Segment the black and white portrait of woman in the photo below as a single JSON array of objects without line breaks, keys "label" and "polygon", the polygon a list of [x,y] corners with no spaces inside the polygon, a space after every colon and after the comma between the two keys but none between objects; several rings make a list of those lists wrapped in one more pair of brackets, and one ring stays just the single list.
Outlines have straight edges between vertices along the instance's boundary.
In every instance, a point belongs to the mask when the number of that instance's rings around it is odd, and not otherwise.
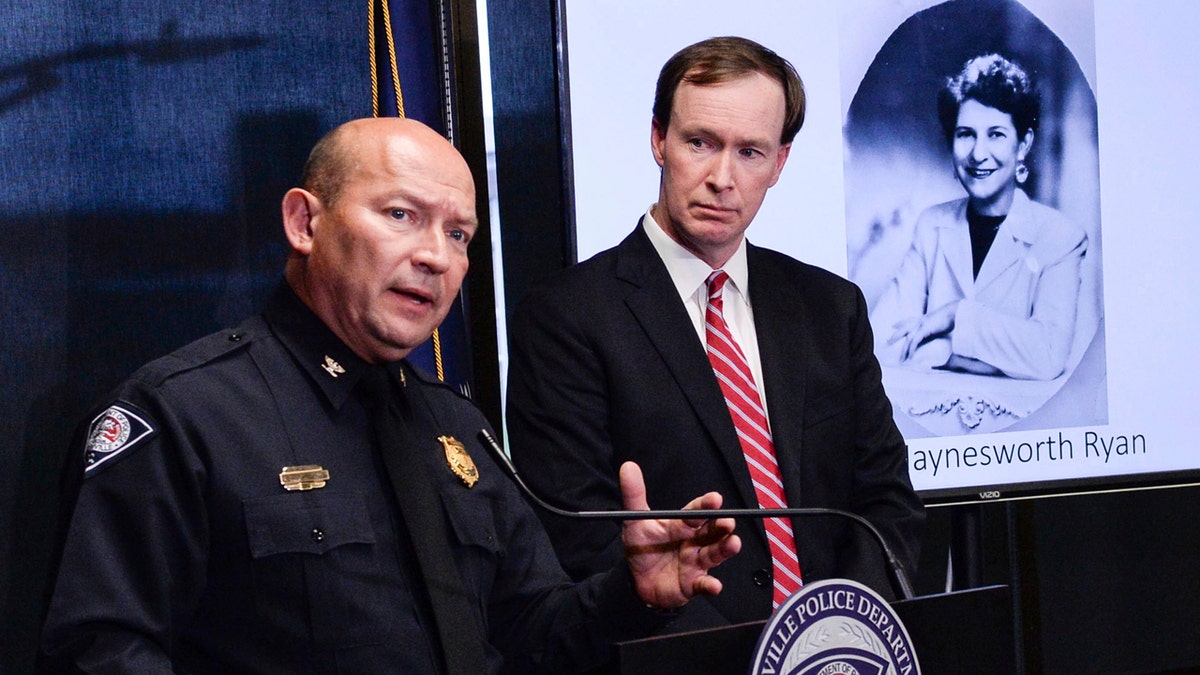
[{"label": "black and white portrait of woman", "polygon": [[914,14],[891,34],[862,79],[846,115],[846,201],[850,274],[868,296],[877,352],[897,414],[908,435],[936,436],[1094,424],[1105,419],[1104,358],[1100,272],[1099,191],[1095,98],[1074,54],[1032,11],[1014,0],[953,0]]},{"label": "black and white portrait of woman", "polygon": [[1037,380],[1051,380],[1064,373],[1074,331],[1080,284],[1079,269],[1087,249],[1087,234],[1056,210],[1031,200],[1021,187],[1030,177],[1026,159],[1036,139],[1039,105],[1038,93],[1027,72],[1018,64],[994,53],[971,58],[958,75],[951,77],[938,98],[939,119],[949,145],[955,176],[968,196],[929,207],[918,217],[910,247],[897,273],[880,298],[871,317],[878,331],[876,353],[888,364],[918,363],[933,368]]}]

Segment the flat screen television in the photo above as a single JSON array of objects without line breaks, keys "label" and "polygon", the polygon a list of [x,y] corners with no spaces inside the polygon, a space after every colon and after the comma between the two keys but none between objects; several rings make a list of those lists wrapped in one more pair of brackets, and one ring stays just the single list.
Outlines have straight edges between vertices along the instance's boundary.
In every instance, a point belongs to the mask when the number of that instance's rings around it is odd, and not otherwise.
[{"label": "flat screen television", "polygon": [[[748,239],[856,281],[870,305],[887,389],[908,447],[911,479],[929,504],[945,504],[1200,483],[1200,412],[1192,406],[1200,359],[1191,341],[1200,329],[1200,210],[1186,201],[1199,195],[1200,158],[1200,67],[1191,38],[1200,32],[1200,4],[1182,0],[1142,3],[1131,0],[960,0],[948,2],[877,0],[747,0],[734,6],[715,0],[690,2],[566,0],[560,7],[561,71],[567,96],[561,111],[569,156],[578,260],[619,243],[657,197],[658,170],[650,151],[650,111],[658,69],[678,48],[713,35],[740,35],[759,41],[794,63],[806,84],[807,116],[782,174],[748,232]],[[944,368],[945,358],[897,360],[885,344],[893,329],[878,318],[914,241],[917,222],[967,194],[954,169],[952,142],[938,121],[937,93],[975,57],[997,53],[1029,75],[1039,95],[1038,124],[1025,161],[1029,174],[1018,190],[1080,237],[1056,282],[1031,273],[1001,294],[1001,304],[1026,304],[1025,329],[1053,327],[1057,364],[1039,369],[1006,363],[982,369]],[[1036,272],[1062,259],[1026,249],[1012,252],[1012,264]],[[1027,306],[1055,296],[1054,313]],[[992,339],[1020,341],[1015,325]]]}]

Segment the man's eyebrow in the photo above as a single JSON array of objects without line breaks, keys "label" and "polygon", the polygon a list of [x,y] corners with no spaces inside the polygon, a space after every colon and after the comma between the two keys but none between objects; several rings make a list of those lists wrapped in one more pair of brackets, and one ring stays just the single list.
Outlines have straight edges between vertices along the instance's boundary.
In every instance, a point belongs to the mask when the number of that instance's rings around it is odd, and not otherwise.
[{"label": "man's eyebrow", "polygon": [[679,131],[681,135],[686,137],[699,136],[709,138],[721,138],[723,143],[738,146],[767,146],[774,142],[775,137],[763,136],[756,137],[736,134],[730,138],[708,126],[688,127],[684,125],[680,125]]}]

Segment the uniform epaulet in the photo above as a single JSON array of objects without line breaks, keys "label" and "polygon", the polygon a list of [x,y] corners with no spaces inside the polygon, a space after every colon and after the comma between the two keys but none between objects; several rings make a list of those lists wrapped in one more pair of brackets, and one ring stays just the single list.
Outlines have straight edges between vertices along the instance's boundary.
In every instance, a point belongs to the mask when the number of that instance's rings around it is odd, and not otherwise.
[{"label": "uniform epaulet", "polygon": [[437,379],[434,375],[428,373],[421,368],[408,361],[404,361],[402,367],[409,377],[414,377],[419,380],[424,384],[434,387],[437,390],[443,390],[475,405],[475,403],[470,396],[459,388],[450,384]]},{"label": "uniform epaulet", "polygon": [[135,391],[139,386],[156,388],[175,375],[186,372],[246,348],[255,339],[269,332],[262,319],[251,319],[234,329],[223,330],[195,341],[140,368],[118,392],[113,402],[89,423],[84,450],[85,457],[84,476],[89,477],[96,475],[135,448],[143,445],[158,434],[159,425],[150,413],[134,402],[145,400],[136,394],[130,397],[129,382]]},{"label": "uniform epaulet", "polygon": [[136,380],[151,386],[157,386],[174,375],[188,371],[219,359],[227,355],[247,348],[255,339],[259,339],[268,332],[265,322],[259,317],[254,317],[235,328],[222,330],[199,339],[145,365],[132,376],[131,380]]}]

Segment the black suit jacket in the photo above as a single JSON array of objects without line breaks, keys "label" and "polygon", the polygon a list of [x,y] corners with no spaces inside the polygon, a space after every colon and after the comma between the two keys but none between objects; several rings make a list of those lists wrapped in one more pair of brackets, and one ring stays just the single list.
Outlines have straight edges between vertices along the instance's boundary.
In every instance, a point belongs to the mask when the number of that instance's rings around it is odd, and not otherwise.
[{"label": "black suit jacket", "polygon": [[[643,467],[651,508],[677,508],[710,489],[721,492],[728,507],[757,507],[756,497],[728,409],[703,348],[664,264],[640,226],[619,245],[532,288],[511,320],[507,418],[511,450],[520,470],[536,491],[569,508],[593,510],[621,508],[617,468],[628,459]],[[748,247],[749,285],[775,448],[790,506],[847,508],[868,518],[883,532],[908,570],[915,567],[924,511],[908,480],[906,446],[892,419],[891,406],[883,391],[864,299],[855,285],[829,272],[752,245]],[[713,572],[725,585],[720,596],[691,602],[669,629],[675,631],[762,619],[771,614],[771,561],[761,520],[743,520],[736,525],[743,540],[743,551]],[[856,579],[890,597],[885,569],[876,545],[852,523],[825,517],[792,519],[803,577],[807,582],[835,576]],[[567,520],[547,515],[543,518],[563,565],[576,579],[608,568],[623,555],[618,523]]]}]

